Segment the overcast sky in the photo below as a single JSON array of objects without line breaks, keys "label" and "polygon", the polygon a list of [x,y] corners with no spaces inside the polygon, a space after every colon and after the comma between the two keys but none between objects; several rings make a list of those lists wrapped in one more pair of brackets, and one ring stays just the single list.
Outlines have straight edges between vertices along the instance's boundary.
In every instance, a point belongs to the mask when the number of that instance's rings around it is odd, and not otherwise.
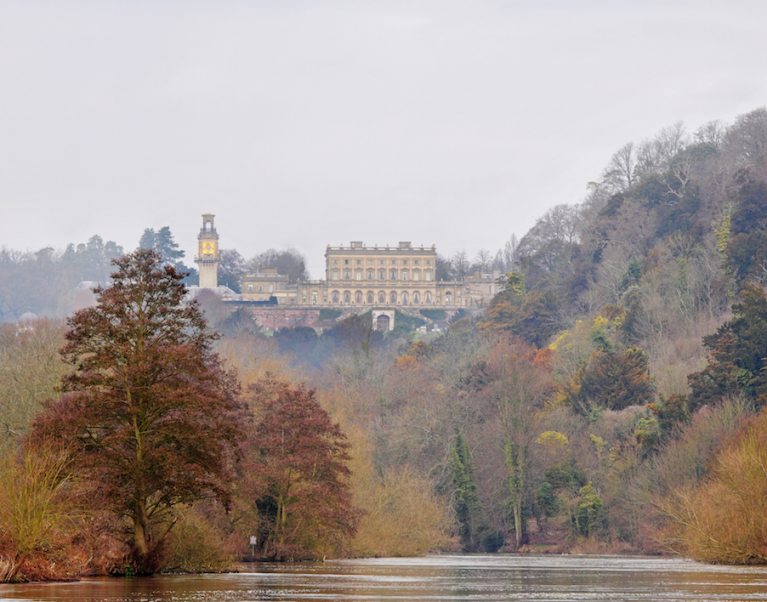
[{"label": "overcast sky", "polygon": [[0,246],[30,250],[84,241],[95,233],[133,249],[145,227],[169,226],[191,258],[203,211],[215,213],[222,246],[250,256],[269,247],[294,247],[306,255],[313,277],[321,276],[324,246],[356,240],[382,244],[404,240],[435,245],[445,255],[464,248],[473,256],[481,247],[495,251],[514,233],[521,237],[551,205],[579,202],[616,149],[627,141],[638,141],[681,119],[692,130],[712,119],[730,122],[738,115],[767,104],[767,1],[540,0],[270,1],[68,1],[0,0]]}]

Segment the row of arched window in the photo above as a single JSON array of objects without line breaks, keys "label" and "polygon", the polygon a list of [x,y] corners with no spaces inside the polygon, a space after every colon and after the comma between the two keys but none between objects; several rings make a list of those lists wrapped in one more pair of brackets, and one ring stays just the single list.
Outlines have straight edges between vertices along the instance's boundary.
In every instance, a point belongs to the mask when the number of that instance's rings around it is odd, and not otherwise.
[{"label": "row of arched window", "polygon": [[[426,291],[422,293],[419,291],[410,292],[406,291],[399,292],[391,290],[388,294],[384,291],[378,291],[377,294],[372,291],[362,292],[364,291],[343,291],[333,290],[330,296],[330,302],[333,304],[358,305],[369,304],[367,305],[379,304],[383,305],[387,304],[394,305],[433,305],[433,299],[431,291]],[[444,305],[452,305],[453,299],[451,292],[447,291],[444,295]]]},{"label": "row of arched window", "polygon": [[366,278],[369,281],[378,280],[383,281],[387,280],[416,281],[432,281],[434,272],[430,269],[421,270],[417,268],[410,270],[406,268],[399,270],[395,268],[388,269],[384,268],[375,269],[371,267],[364,271],[361,267],[354,270],[347,268],[342,271],[334,268],[331,273],[331,280],[353,280],[361,281]]}]

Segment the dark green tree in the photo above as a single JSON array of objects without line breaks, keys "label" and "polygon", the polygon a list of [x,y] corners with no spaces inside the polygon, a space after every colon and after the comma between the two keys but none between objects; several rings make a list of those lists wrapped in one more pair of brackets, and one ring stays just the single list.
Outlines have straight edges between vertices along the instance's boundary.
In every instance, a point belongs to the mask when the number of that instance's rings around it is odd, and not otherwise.
[{"label": "dark green tree", "polygon": [[185,252],[179,248],[179,244],[175,241],[169,226],[164,226],[156,231],[150,228],[145,229],[142,235],[138,246],[142,249],[153,250],[159,254],[162,262],[171,265],[178,266],[182,265],[180,260],[184,257]]},{"label": "dark green tree", "polygon": [[233,249],[222,249],[220,253],[220,260],[218,274],[218,280],[220,285],[226,286],[238,293],[241,293],[240,280],[246,271],[245,260],[239,252]]},{"label": "dark green tree", "polygon": [[763,283],[767,281],[767,183],[756,180],[745,172],[740,177],[740,184],[736,198],[736,205],[731,217],[729,242],[727,248],[728,264],[739,283],[749,280],[755,280]]},{"label": "dark green tree", "polygon": [[451,451],[449,468],[452,482],[453,500],[453,507],[458,527],[458,531],[463,551],[472,551],[475,547],[475,529],[476,515],[478,508],[478,502],[471,464],[470,452],[467,444],[460,432],[456,431],[453,447]]},{"label": "dark green tree", "polygon": [[649,372],[647,356],[640,348],[630,347],[620,351],[597,350],[592,353],[590,360],[580,371],[566,391],[566,396],[575,411],[587,415],[595,408],[606,408],[612,410],[620,410],[633,405],[643,405],[652,402],[654,398],[654,388]]},{"label": "dark green tree", "polygon": [[767,300],[764,289],[759,285],[750,282],[743,287],[739,301],[732,306],[733,318],[722,325],[714,334],[704,337],[703,341],[708,353],[708,365],[701,371],[690,375],[689,382],[691,388],[690,403],[691,409],[716,402],[724,397],[739,394],[751,399],[760,407],[767,402],[767,375],[765,371],[765,359],[767,355]]}]

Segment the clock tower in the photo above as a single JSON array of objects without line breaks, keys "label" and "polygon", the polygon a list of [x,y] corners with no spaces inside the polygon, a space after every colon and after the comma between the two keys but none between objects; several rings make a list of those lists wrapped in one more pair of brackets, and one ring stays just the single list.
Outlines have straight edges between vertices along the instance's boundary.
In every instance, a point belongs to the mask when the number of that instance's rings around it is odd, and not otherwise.
[{"label": "clock tower", "polygon": [[214,214],[202,214],[203,224],[198,236],[198,251],[195,261],[198,267],[199,277],[199,286],[202,288],[216,288],[218,285],[217,274],[220,257],[218,242],[219,238],[214,226]]}]

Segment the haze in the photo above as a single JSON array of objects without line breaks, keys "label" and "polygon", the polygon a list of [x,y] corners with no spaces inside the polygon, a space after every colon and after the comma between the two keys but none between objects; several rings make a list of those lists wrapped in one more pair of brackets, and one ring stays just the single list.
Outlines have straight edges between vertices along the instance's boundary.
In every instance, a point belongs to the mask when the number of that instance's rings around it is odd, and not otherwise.
[{"label": "haze", "polygon": [[765,67],[767,4],[756,1],[618,2],[364,1],[180,2],[45,2],[3,0],[0,7],[0,246],[30,250],[84,241],[94,233],[133,249],[144,228],[169,225],[191,260],[202,212],[215,213],[222,246],[249,256],[271,247],[294,247],[306,255],[313,277],[321,276],[324,246],[356,240],[382,244],[403,240],[436,245],[442,254],[500,248],[513,232],[520,236],[552,205],[579,201],[617,148],[682,119],[691,131],[713,118],[727,121],[766,103]]}]

